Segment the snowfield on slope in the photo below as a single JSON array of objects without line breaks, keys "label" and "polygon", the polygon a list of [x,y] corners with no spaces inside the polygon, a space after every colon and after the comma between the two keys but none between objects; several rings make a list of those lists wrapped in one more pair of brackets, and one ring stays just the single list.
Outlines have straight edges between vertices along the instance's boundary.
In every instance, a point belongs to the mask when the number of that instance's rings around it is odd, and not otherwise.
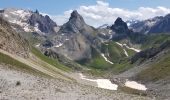
[{"label": "snowfield on slope", "polygon": [[125,84],[126,87],[128,87],[139,90],[143,90],[146,91],[147,90],[146,86],[138,83],[134,81],[126,81]]},{"label": "snowfield on slope", "polygon": [[127,52],[123,47],[127,47],[125,48],[132,50],[136,52],[140,52],[141,50],[134,48],[130,47],[126,44],[122,44],[118,42],[116,42],[116,44],[122,47],[124,51],[124,54],[128,57],[129,56]]},{"label": "snowfield on slope", "polygon": [[119,85],[114,84],[113,85],[109,79],[89,79],[85,77],[82,73],[79,73],[81,79],[85,80],[90,81],[96,82],[98,86],[97,87],[105,89],[113,90],[117,90],[118,86]]},{"label": "snowfield on slope", "polygon": [[107,59],[103,53],[101,55],[105,60],[107,62],[111,64],[115,64],[114,63]]}]

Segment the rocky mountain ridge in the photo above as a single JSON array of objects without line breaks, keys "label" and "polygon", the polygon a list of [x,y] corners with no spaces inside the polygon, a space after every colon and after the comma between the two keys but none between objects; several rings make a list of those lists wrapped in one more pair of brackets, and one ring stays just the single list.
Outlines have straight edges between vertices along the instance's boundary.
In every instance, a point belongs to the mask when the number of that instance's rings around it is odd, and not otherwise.
[{"label": "rocky mountain ridge", "polygon": [[12,24],[13,29],[19,32],[35,32],[41,35],[52,34],[56,33],[55,30],[56,32],[55,28],[57,28],[57,24],[52,20],[50,18],[48,15],[44,16],[42,15],[37,11],[33,12],[33,11],[21,9],[11,8],[7,8],[0,11],[0,16],[4,17],[2,18],[8,21]]}]

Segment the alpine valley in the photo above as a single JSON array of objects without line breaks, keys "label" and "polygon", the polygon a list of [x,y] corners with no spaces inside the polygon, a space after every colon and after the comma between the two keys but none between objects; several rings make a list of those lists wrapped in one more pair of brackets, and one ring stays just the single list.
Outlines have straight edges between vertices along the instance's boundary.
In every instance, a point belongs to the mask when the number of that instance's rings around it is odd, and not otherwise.
[{"label": "alpine valley", "polygon": [[163,16],[159,16],[145,20],[130,20],[125,22],[122,18],[118,17],[111,25],[107,24],[107,23],[96,28],[87,24],[84,19],[76,9],[70,15],[69,21],[62,25],[59,25],[47,15],[41,14],[38,10],[34,11],[15,8],[6,8],[0,11],[0,100],[156,100],[170,100],[170,14]]}]

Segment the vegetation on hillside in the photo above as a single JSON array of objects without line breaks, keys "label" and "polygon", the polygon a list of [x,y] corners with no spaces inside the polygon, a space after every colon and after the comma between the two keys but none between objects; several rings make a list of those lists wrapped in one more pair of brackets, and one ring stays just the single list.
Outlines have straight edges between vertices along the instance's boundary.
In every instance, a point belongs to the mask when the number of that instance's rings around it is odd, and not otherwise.
[{"label": "vegetation on hillside", "polygon": [[70,71],[71,69],[70,68],[63,65],[59,63],[56,59],[52,59],[44,55],[37,49],[33,47],[31,49],[32,53],[42,60],[53,66],[55,66],[55,67],[65,71]]},{"label": "vegetation on hillside", "polygon": [[29,72],[33,72],[37,71],[37,73],[35,74],[37,74],[41,73],[42,76],[42,73],[36,70],[31,68],[31,67],[25,64],[14,59],[9,56],[2,53],[0,53],[0,64],[5,64],[9,65],[14,66],[21,69]]},{"label": "vegetation on hillside", "polygon": [[163,43],[168,40],[170,40],[170,35],[164,34],[160,34],[156,35],[148,35],[146,41],[143,43],[141,48],[142,50],[153,47],[157,47],[161,45]]},{"label": "vegetation on hillside", "polygon": [[151,81],[156,81],[162,79],[163,79],[170,76],[170,51],[166,53],[164,57],[163,55],[158,62],[152,63],[154,64],[148,65],[151,66],[147,69],[140,72],[136,77],[137,80],[146,81],[146,82]]}]

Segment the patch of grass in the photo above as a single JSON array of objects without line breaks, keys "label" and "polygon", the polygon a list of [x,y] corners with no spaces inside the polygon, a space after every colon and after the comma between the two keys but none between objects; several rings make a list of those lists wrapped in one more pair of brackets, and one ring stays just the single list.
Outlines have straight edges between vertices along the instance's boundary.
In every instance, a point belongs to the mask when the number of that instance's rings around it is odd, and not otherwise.
[{"label": "patch of grass", "polygon": [[168,52],[167,55],[166,55],[162,57],[161,58],[159,61],[151,65],[150,66],[148,69],[142,71],[138,74],[136,78],[139,80],[146,81],[146,82],[153,81],[151,82],[157,81],[161,79],[163,79],[169,76],[170,76],[170,52]]},{"label": "patch of grass", "polygon": [[100,55],[101,54],[97,52],[96,49],[92,48],[92,59],[87,63],[85,65],[93,68],[100,69],[104,69],[105,70],[112,66],[110,63],[106,62],[104,58]]},{"label": "patch of grass", "polygon": [[123,50],[122,47],[121,47],[114,42],[109,42],[108,45],[104,44],[102,46],[102,52],[107,53],[109,53],[109,57],[107,58],[110,58],[111,61],[115,63],[119,62],[122,58],[126,57],[126,55],[125,55]]},{"label": "patch of grass", "polygon": [[57,60],[49,58],[41,53],[39,50],[33,47],[32,46],[31,50],[33,54],[42,60],[51,65],[56,67],[57,68],[58,68],[65,71],[70,71],[71,69],[70,68],[63,65],[58,62]]},{"label": "patch of grass", "polygon": [[45,38],[44,37],[39,35],[38,33],[25,32],[20,34],[21,35],[27,39],[32,46],[33,44],[42,42]]},{"label": "patch of grass", "polygon": [[[113,41],[111,42],[105,43],[105,44],[103,43],[101,48],[101,52],[107,55],[104,55],[111,61],[115,64],[111,64],[105,61],[105,60],[96,49],[92,48],[92,59],[89,61],[85,60],[80,63],[84,65],[86,66],[90,69],[92,69],[88,71],[90,74],[98,76],[101,76],[108,73],[105,72],[110,72],[114,74],[118,74],[127,70],[133,66],[131,65],[130,64],[130,63],[123,50],[123,48],[118,45]],[[130,56],[134,54],[135,52],[132,50],[127,49],[127,53],[128,52]],[[82,63],[82,62],[86,62],[87,63]]]},{"label": "patch of grass", "polygon": [[137,53],[133,50],[125,48],[125,49],[127,52],[129,56],[130,57],[131,57]]},{"label": "patch of grass", "polygon": [[98,77],[102,77],[105,76],[106,73],[104,73],[106,72],[100,69],[90,68],[90,70],[87,70],[86,73],[90,74],[90,75]]},{"label": "patch of grass", "polygon": [[29,67],[29,66],[25,64],[14,59],[9,56],[2,53],[0,53],[0,63],[8,64],[14,66],[24,68]]},{"label": "patch of grass", "polygon": [[128,60],[129,59],[122,59],[118,64],[117,62],[113,68],[112,67],[112,71],[114,74],[118,74],[123,72],[133,67],[132,64],[131,66]]}]

